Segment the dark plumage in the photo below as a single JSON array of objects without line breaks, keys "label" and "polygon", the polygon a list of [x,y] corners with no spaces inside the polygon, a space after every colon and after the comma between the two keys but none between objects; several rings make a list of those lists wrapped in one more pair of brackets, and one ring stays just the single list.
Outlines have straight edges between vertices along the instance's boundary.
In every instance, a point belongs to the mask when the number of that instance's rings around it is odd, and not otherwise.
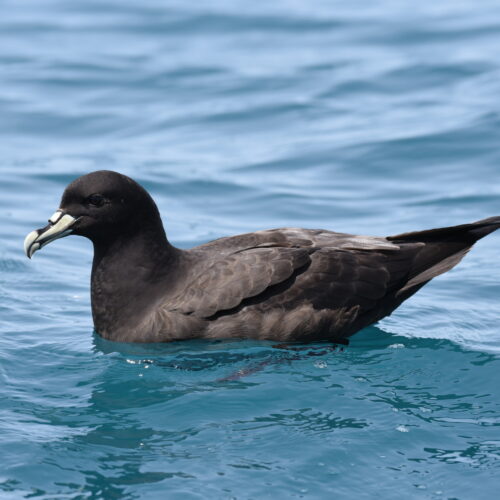
[{"label": "dark plumage", "polygon": [[322,230],[286,228],[255,232],[216,240],[189,250],[176,249],[167,240],[157,207],[148,193],[129,177],[110,171],[97,171],[76,179],[65,189],[59,210],[49,221],[49,225],[28,235],[24,244],[28,256],[52,240],[72,233],[89,238],[95,244],[91,283],[92,311],[96,331],[106,339],[134,342],[160,342],[192,338],[250,338],[286,341],[343,340],[357,331],[389,314],[431,279],[456,265],[476,241],[500,227],[500,217],[494,217],[469,224],[387,237],[358,236]]}]

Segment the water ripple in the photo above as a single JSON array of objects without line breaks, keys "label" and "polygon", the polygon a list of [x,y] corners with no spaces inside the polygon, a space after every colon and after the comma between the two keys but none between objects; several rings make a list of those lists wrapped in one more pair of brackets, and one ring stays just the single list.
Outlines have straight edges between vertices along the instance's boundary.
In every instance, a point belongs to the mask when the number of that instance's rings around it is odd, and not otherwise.
[{"label": "water ripple", "polygon": [[108,342],[93,334],[88,288],[92,247],[79,237],[57,241],[28,262],[21,252],[25,234],[42,225],[57,207],[64,187],[75,177],[100,168],[117,169],[141,182],[158,202],[171,242],[186,248],[228,234],[282,226],[317,227],[364,234],[390,234],[469,221],[499,214],[499,2],[423,2],[409,10],[392,0],[371,5],[318,1],[278,0],[269,4],[220,0],[198,4],[171,0],[117,1],[6,0],[0,22],[2,76],[0,98],[2,144],[0,214],[0,451],[2,455],[1,498],[165,498],[273,498],[373,498],[373,491],[385,498],[493,498],[498,488],[498,358],[499,234],[480,241],[459,267],[425,287],[392,316],[354,336],[344,351],[318,343],[303,350],[278,349],[265,342],[179,342],[166,345],[139,345]]}]

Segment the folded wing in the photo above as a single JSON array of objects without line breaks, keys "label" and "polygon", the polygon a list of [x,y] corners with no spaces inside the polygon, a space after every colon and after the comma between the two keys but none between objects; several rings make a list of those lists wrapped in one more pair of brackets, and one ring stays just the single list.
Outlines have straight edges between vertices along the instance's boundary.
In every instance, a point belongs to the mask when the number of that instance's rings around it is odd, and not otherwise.
[{"label": "folded wing", "polygon": [[308,249],[294,248],[252,248],[237,252],[215,260],[211,265],[192,280],[188,284],[174,299],[169,301],[168,309],[194,315],[201,318],[207,318],[220,311],[231,309],[239,305],[244,299],[257,296],[270,287],[286,280],[297,270],[308,265],[311,261]]}]

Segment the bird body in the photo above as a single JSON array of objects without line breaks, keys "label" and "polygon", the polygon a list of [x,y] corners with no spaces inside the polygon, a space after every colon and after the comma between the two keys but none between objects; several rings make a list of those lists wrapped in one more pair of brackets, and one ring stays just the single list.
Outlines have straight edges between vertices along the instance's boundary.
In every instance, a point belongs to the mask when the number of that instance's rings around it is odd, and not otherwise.
[{"label": "bird body", "polygon": [[157,207],[148,193],[131,179],[115,172],[98,171],[76,179],[65,191],[59,209],[46,227],[27,236],[25,246],[28,256],[59,235],[77,234],[88,237],[95,244],[91,281],[92,312],[96,331],[106,339],[130,342],[162,342],[194,338],[246,338],[276,340],[283,342],[323,340],[342,342],[355,332],[385,317],[430,280],[454,267],[478,240],[500,227],[500,217],[494,217],[469,224],[387,237],[359,236],[323,230],[287,228],[260,231],[219,239],[188,250],[177,249],[168,242]]}]

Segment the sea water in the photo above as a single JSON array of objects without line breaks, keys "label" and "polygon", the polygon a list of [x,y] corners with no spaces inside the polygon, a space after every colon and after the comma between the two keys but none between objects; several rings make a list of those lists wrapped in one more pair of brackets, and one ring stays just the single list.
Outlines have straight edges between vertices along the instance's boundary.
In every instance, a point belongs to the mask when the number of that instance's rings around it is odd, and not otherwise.
[{"label": "sea water", "polygon": [[94,333],[88,295],[92,248],[87,240],[73,236],[50,244],[29,261],[23,254],[22,245],[26,233],[43,225],[57,207],[64,188],[73,178],[96,169],[114,169],[131,176],[148,189],[157,201],[171,242],[184,249],[225,235],[289,225],[379,236],[467,222],[500,214],[500,4],[496,1],[351,2],[280,0],[274,2],[122,0],[5,0],[0,11],[0,499],[162,499],[492,499],[498,497],[500,444],[500,233],[481,240],[459,266],[429,284],[387,319],[355,335],[344,350],[317,343],[300,351],[276,349],[270,341],[190,341],[161,345],[140,345],[106,342]]}]

